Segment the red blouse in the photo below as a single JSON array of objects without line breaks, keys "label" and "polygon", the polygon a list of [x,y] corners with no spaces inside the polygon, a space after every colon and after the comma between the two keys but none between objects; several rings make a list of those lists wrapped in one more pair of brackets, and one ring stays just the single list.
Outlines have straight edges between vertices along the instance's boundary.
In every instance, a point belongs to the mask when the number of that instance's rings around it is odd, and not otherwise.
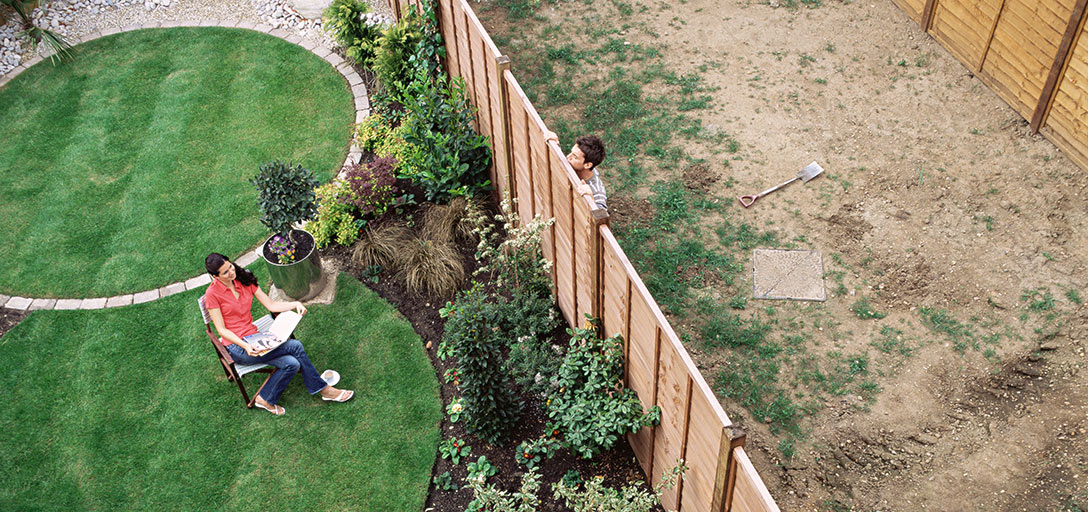
[{"label": "red blouse", "polygon": [[[225,328],[241,338],[259,332],[253,322],[251,310],[254,294],[257,289],[257,285],[244,286],[238,280],[233,281],[239,297],[235,298],[233,292],[215,278],[208,287],[205,294],[205,305],[208,310],[215,309],[220,309],[224,322]],[[229,340],[221,337],[221,341],[224,346],[232,344]]]}]

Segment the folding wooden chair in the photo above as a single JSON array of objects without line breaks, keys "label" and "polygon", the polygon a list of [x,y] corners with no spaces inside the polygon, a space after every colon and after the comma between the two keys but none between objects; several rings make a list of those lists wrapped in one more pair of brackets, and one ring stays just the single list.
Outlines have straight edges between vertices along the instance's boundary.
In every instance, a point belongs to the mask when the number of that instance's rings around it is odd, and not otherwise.
[{"label": "folding wooden chair", "polygon": [[[252,408],[257,395],[277,369],[272,366],[265,364],[245,365],[236,363],[226,349],[221,343],[219,337],[214,333],[211,318],[205,306],[205,299],[203,295],[197,300],[205,325],[205,331],[216,351],[217,356],[228,380],[236,383],[245,403],[248,408]],[[242,382],[241,377],[250,373],[269,373],[251,399]],[[253,322],[259,331],[265,331],[272,323],[274,318],[270,315],[266,315]]]}]

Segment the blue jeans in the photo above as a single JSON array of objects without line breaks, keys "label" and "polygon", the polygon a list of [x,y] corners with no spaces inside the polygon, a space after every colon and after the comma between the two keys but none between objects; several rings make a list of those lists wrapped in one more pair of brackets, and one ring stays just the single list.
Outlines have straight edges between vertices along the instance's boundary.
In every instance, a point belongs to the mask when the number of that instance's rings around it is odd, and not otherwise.
[{"label": "blue jeans", "polygon": [[[268,353],[257,357],[251,356],[243,349],[235,344],[230,344],[226,348],[237,364],[267,364],[277,368],[262,389],[259,394],[268,404],[275,404],[297,371],[301,371],[306,388],[310,394],[315,394],[324,389],[327,385],[310,361],[302,343],[296,339],[291,339]],[[248,336],[242,339],[247,340]]]}]

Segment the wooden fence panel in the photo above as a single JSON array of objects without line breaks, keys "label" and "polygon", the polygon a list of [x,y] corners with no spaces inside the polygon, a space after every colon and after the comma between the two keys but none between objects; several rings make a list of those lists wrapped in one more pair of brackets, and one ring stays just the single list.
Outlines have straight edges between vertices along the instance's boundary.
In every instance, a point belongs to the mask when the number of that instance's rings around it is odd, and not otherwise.
[{"label": "wooden fence panel", "polygon": [[974,71],[978,71],[978,64],[982,62],[994,23],[1004,0],[938,0],[933,9],[930,33],[963,62]]},{"label": "wooden fence panel", "polygon": [[735,512],[753,512],[776,511],[780,510],[756,472],[751,462],[743,448],[738,448],[734,450],[738,469],[735,483],[735,487],[731,510]]},{"label": "wooden fence panel", "polygon": [[[530,181],[528,177],[532,170],[530,159],[530,153],[526,149],[530,146],[528,134],[529,117],[526,108],[528,104],[523,93],[514,79],[507,72],[506,82],[509,96],[508,113],[510,126],[509,141],[509,147],[513,152],[513,184],[508,184],[498,190],[500,197],[508,194],[512,197],[521,197],[522,192],[519,188]],[[545,253],[551,261],[554,257],[549,253]]]},{"label": "wooden fence panel", "polygon": [[[602,246],[602,272],[603,302],[602,328],[604,336],[620,335],[624,338],[625,344],[624,354],[627,361],[630,343],[629,324],[630,320],[629,311],[631,285],[626,269],[630,264],[608,226],[602,226],[600,230],[603,241]],[[625,385],[629,385],[629,380],[625,376]]]},{"label": "wooden fence panel", "polygon": [[1082,27],[1077,38],[1056,92],[1044,128],[1044,134],[1065,148],[1070,157],[1081,166],[1088,168],[1088,37],[1083,36],[1088,29],[1081,20]]},{"label": "wooden fence panel", "polygon": [[[631,317],[629,348],[629,357],[627,363],[627,370],[630,386],[638,395],[643,407],[649,408],[657,404],[657,365],[660,342],[659,331],[650,306],[647,300],[649,295],[636,292],[634,287],[630,302]],[[642,430],[628,437],[633,450],[648,478],[651,478],[654,453],[653,446],[655,436],[654,432],[659,426]]]},{"label": "wooden fence panel", "polygon": [[701,512],[711,510],[715,485],[715,478],[718,466],[723,426],[710,401],[714,397],[698,392],[693,392],[691,399],[687,445],[685,452],[685,462],[689,470],[682,485],[682,499],[680,512]]},{"label": "wooden fence panel", "polygon": [[586,315],[596,316],[593,306],[597,275],[595,266],[596,256],[594,252],[594,240],[597,234],[591,211],[594,205],[587,201],[582,195],[575,193],[573,199],[574,227],[573,231],[574,235],[575,309],[577,322],[583,323]]},{"label": "wooden fence panel", "polygon": [[918,23],[921,23],[924,7],[927,1],[923,0],[893,0],[895,4],[909,16],[913,20]]},{"label": "wooden fence panel", "polygon": [[556,278],[556,296],[558,304],[568,324],[574,326],[580,325],[576,312],[574,269],[574,238],[573,188],[570,182],[562,172],[555,172],[556,163],[549,158],[553,196],[554,233],[555,255],[554,267]]},{"label": "wooden fence panel", "polygon": [[[542,164],[533,167],[532,184],[533,182],[532,198],[534,213],[546,219],[554,217],[552,205],[552,184],[550,168],[550,163],[553,159],[546,156],[552,149],[546,146],[542,147],[533,146],[531,150],[531,156],[533,160]],[[543,254],[550,257],[550,261],[555,261],[554,230],[554,225],[542,233],[542,250]]]},{"label": "wooden fence panel", "polygon": [[[691,393],[691,380],[680,355],[663,334],[660,345],[657,378],[657,403],[661,410],[661,423],[654,431],[654,462],[651,476],[656,482],[663,472],[684,457],[685,430],[688,425],[688,415]],[[679,505],[678,489],[673,488],[662,493],[662,506],[668,509],[677,509]]]},{"label": "wooden fence panel", "polygon": [[1045,2],[1034,0],[1005,0],[1005,5],[993,35],[993,39],[980,75],[1005,101],[1024,117],[1030,119],[1038,103],[1073,8],[1074,0],[1052,0]]},{"label": "wooden fence panel", "polygon": [[439,30],[445,43],[446,51],[446,55],[444,62],[447,72],[451,76],[461,76],[459,61],[460,44],[452,44],[459,40],[459,35],[456,31],[456,26],[453,20],[454,15],[452,5],[446,2],[436,2],[436,7],[439,24]]}]

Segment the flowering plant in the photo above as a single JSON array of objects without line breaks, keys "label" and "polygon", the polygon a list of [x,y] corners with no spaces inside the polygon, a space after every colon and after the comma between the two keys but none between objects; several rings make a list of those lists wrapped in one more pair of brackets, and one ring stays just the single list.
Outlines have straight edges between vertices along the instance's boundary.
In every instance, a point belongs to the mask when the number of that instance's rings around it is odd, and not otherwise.
[{"label": "flowering plant", "polygon": [[450,418],[451,423],[455,423],[459,421],[461,415],[464,411],[464,407],[461,397],[455,399],[446,407],[446,411]]},{"label": "flowering plant", "polygon": [[467,457],[471,450],[471,446],[467,445],[466,441],[456,438],[451,438],[444,441],[439,444],[439,450],[440,454],[443,459],[450,458],[454,465],[459,464],[461,457]]},{"label": "flowering plant", "polygon": [[523,441],[516,449],[515,456],[515,460],[531,469],[535,468],[546,459],[551,459],[560,448],[561,446],[560,442],[553,438],[541,437],[531,441]]},{"label": "flowering plant", "polygon": [[275,235],[269,242],[269,250],[276,255],[279,263],[282,264],[287,264],[295,262],[295,248],[286,238],[280,235]]}]

